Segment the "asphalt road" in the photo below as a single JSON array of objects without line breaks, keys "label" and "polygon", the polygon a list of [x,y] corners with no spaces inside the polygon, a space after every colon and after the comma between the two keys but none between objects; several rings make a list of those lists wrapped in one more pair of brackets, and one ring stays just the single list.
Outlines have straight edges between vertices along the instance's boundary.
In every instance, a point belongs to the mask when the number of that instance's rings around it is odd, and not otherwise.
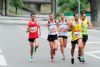
[{"label": "asphalt road", "polygon": [[46,40],[47,36],[47,28],[43,26],[41,26],[41,37],[39,39],[39,47],[37,51],[34,55],[34,60],[33,62],[29,62],[29,56],[30,58],[29,51],[29,43],[27,39],[27,35],[26,30],[25,32],[26,26],[24,25],[10,25],[0,24],[0,67],[96,67],[100,66],[100,31],[98,30],[89,30],[89,37],[88,41],[86,45],[85,51],[85,55],[86,63],[84,64],[80,63],[77,58],[77,48],[76,46],[75,59],[75,64],[72,65],[70,61],[71,56],[70,53],[70,45],[71,35],[69,32],[68,44],[67,48],[65,50],[66,60],[64,61],[62,60],[62,56],[60,50],[60,49],[59,47],[55,58],[55,62],[50,62],[50,58],[49,47],[48,41]]}]

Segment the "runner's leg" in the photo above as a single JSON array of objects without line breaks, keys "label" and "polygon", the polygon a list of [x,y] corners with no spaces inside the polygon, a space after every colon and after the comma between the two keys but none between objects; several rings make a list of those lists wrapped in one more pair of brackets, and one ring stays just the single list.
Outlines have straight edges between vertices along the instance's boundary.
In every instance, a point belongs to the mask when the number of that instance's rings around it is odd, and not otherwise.
[{"label": "runner's leg", "polygon": [[39,45],[38,38],[36,38],[35,41],[35,53]]},{"label": "runner's leg", "polygon": [[53,51],[54,55],[55,55],[58,48],[58,40],[54,40],[54,45],[53,50],[54,52]]},{"label": "runner's leg", "polygon": [[33,60],[33,51],[34,47],[33,42],[30,42],[30,49],[31,47],[30,52],[31,57],[30,58],[30,62],[34,61]]},{"label": "runner's leg", "polygon": [[72,59],[71,57],[71,63],[74,64],[74,53],[76,45],[76,41],[72,41],[71,44],[71,55]]},{"label": "runner's leg", "polygon": [[53,42],[50,42],[49,40],[50,50],[51,60],[55,59],[54,58],[53,53]]},{"label": "runner's leg", "polygon": [[60,45],[60,49],[63,56],[64,54],[64,47],[63,38],[61,36],[59,39]]},{"label": "runner's leg", "polygon": [[64,45],[65,49],[67,45],[67,39],[65,38],[63,38],[64,43],[63,41]]},{"label": "runner's leg", "polygon": [[78,42],[78,46],[79,50],[78,48],[80,55],[79,53],[80,56],[78,58],[80,62],[83,62],[83,54],[84,50],[83,52],[83,46],[82,39],[79,39]]}]

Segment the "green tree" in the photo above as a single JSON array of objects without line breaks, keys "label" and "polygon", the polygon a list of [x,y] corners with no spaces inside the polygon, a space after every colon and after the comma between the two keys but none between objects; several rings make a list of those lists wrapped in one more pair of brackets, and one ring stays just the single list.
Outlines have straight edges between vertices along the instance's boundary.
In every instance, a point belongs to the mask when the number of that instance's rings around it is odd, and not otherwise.
[{"label": "green tree", "polygon": [[15,11],[17,15],[18,9],[19,7],[20,9],[23,5],[23,0],[10,0],[11,7],[12,6],[16,7],[15,8]]},{"label": "green tree", "polygon": [[[67,12],[65,13],[73,12],[78,10],[78,0],[57,0],[57,13],[62,12]],[[89,4],[90,5],[88,1],[89,0],[80,0],[81,6],[81,11],[86,10],[84,11],[88,11],[85,9],[89,8]]]}]

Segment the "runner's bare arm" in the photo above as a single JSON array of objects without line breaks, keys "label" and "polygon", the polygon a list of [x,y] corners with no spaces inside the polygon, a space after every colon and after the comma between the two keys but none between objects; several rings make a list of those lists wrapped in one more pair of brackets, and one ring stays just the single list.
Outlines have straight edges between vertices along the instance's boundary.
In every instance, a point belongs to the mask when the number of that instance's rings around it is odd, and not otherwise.
[{"label": "runner's bare arm", "polygon": [[93,29],[93,26],[91,22],[90,23],[88,19],[88,21],[89,29]]},{"label": "runner's bare arm", "polygon": [[43,25],[46,27],[48,27],[48,23],[47,23]]},{"label": "runner's bare arm", "polygon": [[26,32],[29,32],[30,30],[28,25],[27,23],[27,27]]},{"label": "runner's bare arm", "polygon": [[40,25],[37,21],[38,25],[38,32],[40,36],[41,34],[41,30]]},{"label": "runner's bare arm", "polygon": [[55,20],[57,26],[57,30],[59,33],[59,20]]},{"label": "runner's bare arm", "polygon": [[68,21],[68,29],[66,29],[70,32],[72,30],[73,26],[72,21]]}]

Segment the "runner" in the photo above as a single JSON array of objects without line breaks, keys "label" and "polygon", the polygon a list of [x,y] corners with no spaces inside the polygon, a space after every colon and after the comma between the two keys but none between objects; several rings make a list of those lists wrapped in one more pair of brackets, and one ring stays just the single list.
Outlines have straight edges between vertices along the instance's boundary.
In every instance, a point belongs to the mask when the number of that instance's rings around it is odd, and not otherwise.
[{"label": "runner", "polygon": [[[91,21],[90,23],[88,19],[86,19],[86,14],[87,13],[83,12],[81,14],[82,27],[82,33],[83,39],[82,37],[83,45],[83,51],[84,53],[84,48],[88,39],[88,28],[92,29],[93,28],[93,24],[92,26]],[[83,52],[82,62],[85,62],[84,55],[84,54]],[[80,59],[80,57],[77,58]],[[80,55],[79,54],[79,56],[80,56]]]},{"label": "runner", "polygon": [[65,18],[64,14],[61,14],[61,19],[58,24],[59,26],[59,37],[60,47],[63,58],[64,61],[65,59],[64,48],[66,48],[67,44],[68,33],[67,28],[68,30],[67,20]]},{"label": "runner", "polygon": [[[30,49],[31,47],[30,52],[31,57],[30,58],[30,62],[34,61],[33,60],[33,51],[34,49],[36,53],[36,49],[37,49],[39,45],[38,42],[39,32],[40,28],[39,24],[36,19],[36,16],[34,12],[32,12],[31,15],[31,19],[28,23],[27,27],[27,31],[29,34],[28,40],[30,43]],[[35,44],[33,44],[34,41]],[[35,46],[35,50],[34,48]]]},{"label": "runner", "polygon": [[58,40],[57,33],[57,25],[55,19],[54,21],[54,16],[51,12],[51,14],[49,14],[49,20],[46,26],[48,27],[49,32],[47,40],[49,41],[50,49],[51,58],[51,62],[54,62],[54,57],[56,53],[56,51],[58,47],[58,42],[57,38]]},{"label": "runner", "polygon": [[[81,52],[82,54],[82,30],[81,23],[82,23],[80,19],[79,20],[79,16],[78,13],[75,13],[74,16],[74,21],[70,22],[70,30],[72,30],[72,38],[71,45],[72,43],[71,50],[71,54],[72,58],[71,59],[71,63],[74,64],[74,52],[76,45],[77,43],[78,45],[78,49],[80,49],[80,53],[79,51],[80,55],[81,56],[82,56]],[[80,58],[80,60],[81,60],[81,59]]]}]

